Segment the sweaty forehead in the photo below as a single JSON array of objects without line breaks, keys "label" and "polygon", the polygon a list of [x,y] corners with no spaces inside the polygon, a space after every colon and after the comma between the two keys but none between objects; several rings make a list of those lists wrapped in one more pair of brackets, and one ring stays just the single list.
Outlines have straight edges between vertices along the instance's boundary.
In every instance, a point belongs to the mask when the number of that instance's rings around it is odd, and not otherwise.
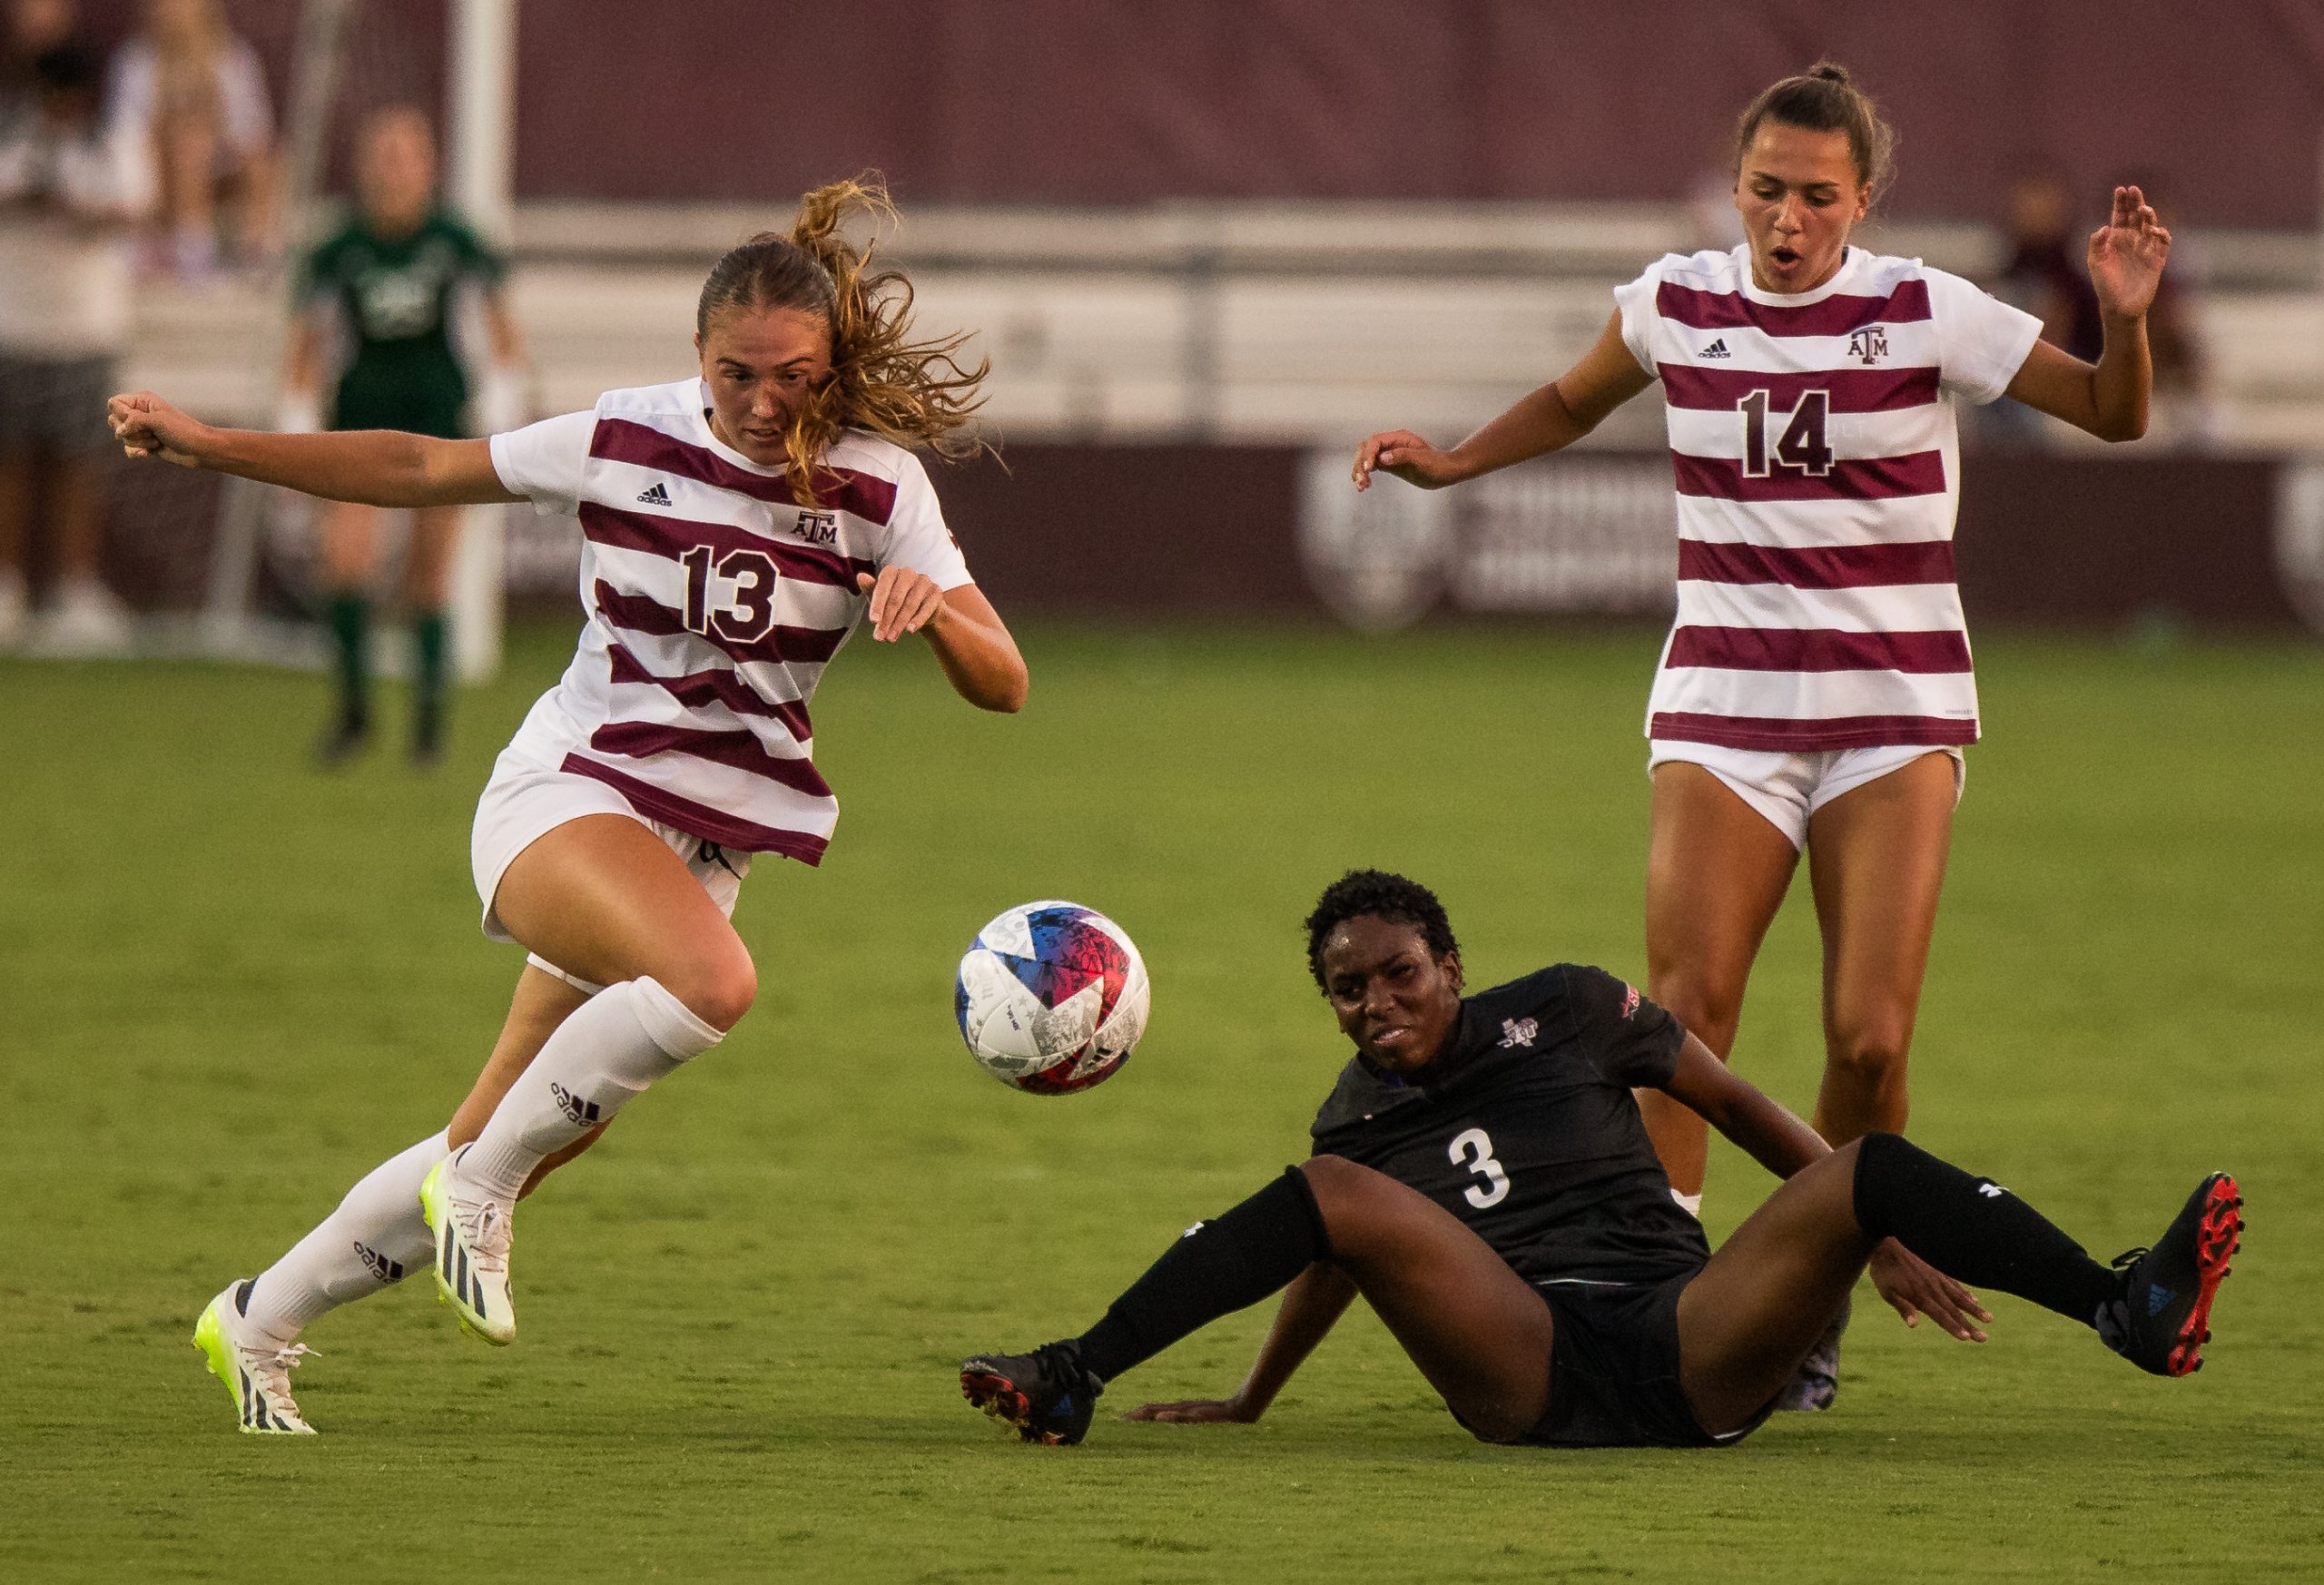
[{"label": "sweaty forehead", "polygon": [[704,337],[704,349],[712,358],[731,360],[749,366],[773,366],[803,359],[822,359],[831,352],[831,330],[822,317],[791,309],[727,309],[713,315]]},{"label": "sweaty forehead", "polygon": [[1326,936],[1319,957],[1327,980],[1352,973],[1368,976],[1409,950],[1426,951],[1425,940],[1417,926],[1375,915],[1360,915],[1340,922]]},{"label": "sweaty forehead", "polygon": [[1756,129],[1741,164],[1748,176],[1771,176],[1789,186],[1801,187],[1825,183],[1845,188],[1856,185],[1856,172],[1849,139],[1845,130],[1817,131],[1768,119]]}]

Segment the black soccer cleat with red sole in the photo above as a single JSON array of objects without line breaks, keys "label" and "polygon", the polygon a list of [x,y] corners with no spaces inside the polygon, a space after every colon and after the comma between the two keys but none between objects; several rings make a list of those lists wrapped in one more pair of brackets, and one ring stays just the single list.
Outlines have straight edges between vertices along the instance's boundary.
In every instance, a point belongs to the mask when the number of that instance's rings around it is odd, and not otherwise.
[{"label": "black soccer cleat with red sole", "polygon": [[2201,1368],[2201,1346],[2210,1340],[2209,1315],[2219,1286],[2230,1269],[2229,1262],[2240,1245],[2242,1201],[2236,1180],[2223,1172],[2205,1177],[2155,1246],[2126,1252],[2112,1263],[2122,1271],[2122,1293],[2101,1308],[2095,1323],[2105,1345],[2152,1373],[2182,1377]]},{"label": "black soccer cleat with red sole", "polygon": [[968,1403],[1016,1428],[1022,1441],[1048,1445],[1073,1445],[1082,1441],[1093,1418],[1095,1402],[1104,1384],[1081,1364],[1075,1344],[1068,1341],[1046,1344],[1026,1354],[980,1354],[964,1361],[960,1368],[961,1392]]}]

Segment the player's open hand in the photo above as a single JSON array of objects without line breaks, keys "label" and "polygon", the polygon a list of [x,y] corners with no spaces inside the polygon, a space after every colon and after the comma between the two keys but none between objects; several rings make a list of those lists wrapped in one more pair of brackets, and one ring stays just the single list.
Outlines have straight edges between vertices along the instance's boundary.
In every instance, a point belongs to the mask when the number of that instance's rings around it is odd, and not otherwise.
[{"label": "player's open hand", "polygon": [[1971,1290],[1933,1267],[1892,1237],[1884,1240],[1874,1251],[1869,1263],[1870,1274],[1879,1295],[1896,1309],[1908,1326],[1915,1326],[1925,1314],[1950,1334],[1960,1340],[1979,1343],[1988,1340],[1977,1323],[1989,1323],[1993,1318]]},{"label": "player's open hand", "polygon": [[2112,316],[2132,318],[2143,315],[2153,302],[2172,239],[2137,186],[2115,187],[2110,220],[2092,234],[2087,248],[2087,270],[2103,311]]},{"label": "player's open hand", "polygon": [[873,638],[881,642],[891,642],[922,628],[944,607],[944,595],[931,577],[911,569],[894,565],[882,568],[876,580],[871,575],[858,573],[856,582],[859,592],[869,596]]},{"label": "player's open hand", "polygon": [[200,440],[208,428],[152,392],[138,392],[109,398],[107,418],[113,432],[131,458],[156,457],[182,467],[201,468]]},{"label": "player's open hand", "polygon": [[1239,1397],[1226,1400],[1196,1400],[1146,1403],[1123,1414],[1122,1418],[1128,1421],[1193,1424],[1210,1423],[1252,1423],[1260,1418],[1258,1410],[1245,1405]]},{"label": "player's open hand", "polygon": [[1438,449],[1411,430],[1396,430],[1372,435],[1358,446],[1353,470],[1353,478],[1358,491],[1368,489],[1375,468],[1423,488],[1439,488],[1460,481],[1466,477],[1450,453]]}]

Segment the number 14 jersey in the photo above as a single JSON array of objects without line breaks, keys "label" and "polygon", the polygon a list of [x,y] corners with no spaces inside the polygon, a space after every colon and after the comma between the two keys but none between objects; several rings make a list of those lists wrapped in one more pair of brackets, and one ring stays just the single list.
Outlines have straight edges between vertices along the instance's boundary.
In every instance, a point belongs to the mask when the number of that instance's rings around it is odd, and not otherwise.
[{"label": "number 14 jersey", "polygon": [[1976,696],[1951,545],[1958,498],[1957,404],[2000,398],[2033,346],[2041,322],[1959,278],[1919,262],[1850,248],[1831,281],[1808,292],[1777,295],[1752,285],[1748,246],[1728,252],[1667,255],[1615,293],[1625,345],[1664,388],[1678,506],[1678,610],[1649,704],[1649,737],[1787,753],[1908,744],[1964,745],[1978,737]]},{"label": "number 14 jersey", "polygon": [[616,787],[641,813],[728,848],[819,861],[837,819],[836,800],[812,763],[809,704],[823,670],[868,608],[855,578],[892,565],[911,568],[947,590],[971,582],[921,462],[904,448],[856,430],[843,433],[817,471],[815,501],[800,502],[782,471],[758,467],[717,439],[707,420],[707,389],[696,379],[605,393],[592,411],[556,417],[490,439],[492,462],[503,486],[545,512],[577,515],[584,538],[579,592],[588,618],[571,667],[529,714],[510,749],[548,766]]},{"label": "number 14 jersey", "polygon": [[1694,1271],[1710,1253],[1699,1222],[1675,1202],[1630,1090],[1668,1082],[1687,1031],[1667,1012],[1600,969],[1561,964],[1465,999],[1445,1049],[1415,1081],[1352,1058],[1312,1126],[1315,1148],[1374,1168],[1418,1190],[1465,1223],[1528,1282],[1649,1283]]}]

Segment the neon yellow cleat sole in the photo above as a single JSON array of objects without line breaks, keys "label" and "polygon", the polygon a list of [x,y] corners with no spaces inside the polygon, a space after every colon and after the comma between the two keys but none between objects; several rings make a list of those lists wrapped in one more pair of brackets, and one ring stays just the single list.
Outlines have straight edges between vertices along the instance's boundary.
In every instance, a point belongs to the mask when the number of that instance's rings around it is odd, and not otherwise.
[{"label": "neon yellow cleat sole", "polygon": [[317,1431],[305,1422],[288,1389],[288,1369],[310,1351],[300,1345],[278,1349],[238,1341],[228,1309],[250,1285],[245,1282],[231,1285],[210,1303],[198,1320],[192,1344],[204,1357],[208,1368],[234,1397],[240,1431],[251,1434],[314,1435]]},{"label": "neon yellow cleat sole", "polygon": [[478,1248],[490,1219],[501,1213],[487,1203],[480,1216],[467,1218],[480,1225],[463,1229],[463,1218],[455,1209],[446,1171],[449,1157],[432,1167],[419,1188],[419,1199],[435,1242],[434,1280],[438,1300],[452,1309],[463,1331],[488,1344],[504,1346],[515,1341],[516,1324],[507,1279],[507,1245],[509,1236],[505,1219],[497,1228],[502,1247],[497,1252]]}]

